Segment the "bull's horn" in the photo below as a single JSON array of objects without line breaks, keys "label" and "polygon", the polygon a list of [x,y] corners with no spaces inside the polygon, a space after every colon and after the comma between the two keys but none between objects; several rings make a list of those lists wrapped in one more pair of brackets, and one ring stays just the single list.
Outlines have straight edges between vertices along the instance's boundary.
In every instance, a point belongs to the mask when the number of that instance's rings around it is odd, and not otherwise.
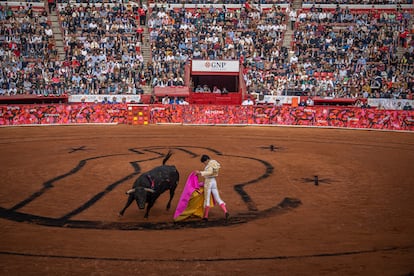
[{"label": "bull's horn", "polygon": [[126,192],[126,194],[130,194],[135,192],[135,188],[131,189]]},{"label": "bull's horn", "polygon": [[148,192],[155,193],[155,190],[148,188],[144,188],[144,190]]}]

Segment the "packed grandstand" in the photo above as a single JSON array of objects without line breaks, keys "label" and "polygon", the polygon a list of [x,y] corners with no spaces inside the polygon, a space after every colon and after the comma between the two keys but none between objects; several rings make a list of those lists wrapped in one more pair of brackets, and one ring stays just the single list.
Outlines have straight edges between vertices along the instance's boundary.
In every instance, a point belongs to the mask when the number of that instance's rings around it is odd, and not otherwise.
[{"label": "packed grandstand", "polygon": [[[389,109],[408,109],[412,104],[414,88],[414,10],[412,0],[280,1],[275,0],[249,1],[224,0],[184,1],[60,1],[47,0],[43,1],[0,1],[0,99],[18,99],[30,96],[67,96],[71,102],[89,101],[100,102],[122,101],[141,103],[192,103],[193,95],[213,94],[223,97],[233,93],[241,95],[232,103],[241,104],[250,99],[256,104],[292,103],[289,97],[296,96],[308,106],[317,101],[325,103],[350,103],[357,106],[367,105]],[[221,81],[214,77],[200,77],[191,75],[191,64],[197,61],[230,61],[239,63],[240,78],[226,87],[227,79]]]}]

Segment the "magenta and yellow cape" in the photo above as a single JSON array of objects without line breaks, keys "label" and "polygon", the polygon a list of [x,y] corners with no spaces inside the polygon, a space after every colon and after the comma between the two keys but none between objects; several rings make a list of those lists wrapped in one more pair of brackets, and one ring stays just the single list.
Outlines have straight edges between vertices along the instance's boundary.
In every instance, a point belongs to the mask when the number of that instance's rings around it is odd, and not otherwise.
[{"label": "magenta and yellow cape", "polygon": [[199,182],[196,174],[193,171],[188,177],[185,186],[181,195],[175,212],[173,217],[174,221],[181,221],[192,216],[203,217],[204,209],[203,210],[204,199],[204,195],[203,182]]}]

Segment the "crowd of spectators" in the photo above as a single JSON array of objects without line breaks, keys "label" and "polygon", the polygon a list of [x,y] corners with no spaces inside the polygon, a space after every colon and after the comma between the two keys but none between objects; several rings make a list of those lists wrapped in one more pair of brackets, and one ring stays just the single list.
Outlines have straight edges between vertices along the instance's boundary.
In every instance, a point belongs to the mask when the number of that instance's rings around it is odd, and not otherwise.
[{"label": "crowd of spectators", "polygon": [[312,0],[308,1],[304,0],[303,3],[306,4],[338,4],[345,5],[343,4],[350,5],[356,5],[354,4],[361,5],[385,5],[406,4],[412,4],[414,0],[340,0],[336,1],[324,0]]},{"label": "crowd of spectators", "polygon": [[[205,5],[192,10],[188,9],[174,10],[168,5],[156,5],[150,17],[149,23],[151,42],[154,46],[153,57],[168,64],[191,57],[193,59],[240,59],[244,66],[244,76],[249,93],[257,95],[285,95],[289,91],[311,96],[356,98],[360,97],[393,98],[412,98],[413,86],[413,40],[408,38],[413,29],[410,11],[404,11],[397,6],[396,11],[382,11],[374,10],[359,12],[352,11],[346,6],[337,5],[336,10],[327,10],[315,5],[309,10],[295,11],[290,7],[283,11],[279,5],[273,5],[270,10],[262,10],[259,5],[234,9],[220,9]],[[282,39],[287,29],[286,18],[292,19],[294,13],[294,42],[291,49],[282,47]],[[403,49],[402,57],[397,54],[399,47]]]},{"label": "crowd of spectators", "polygon": [[140,23],[145,24],[146,19],[139,16],[140,12],[145,16],[144,6],[138,7],[118,4],[97,6],[89,3],[81,5],[67,5],[62,9],[57,10],[64,38],[65,48],[65,56],[63,60],[59,59],[54,41],[47,10],[34,11],[30,3],[24,4],[18,9],[13,9],[6,4],[0,8],[0,19],[2,23],[0,27],[1,42],[0,57],[2,65],[0,69],[0,94],[14,95],[19,94],[91,94],[140,94],[144,92],[142,85],[146,84],[151,73],[146,72],[150,66],[144,66],[144,61],[141,53],[142,33],[137,30],[144,30]]},{"label": "crowd of spectators", "polygon": [[284,4],[289,3],[292,1],[290,0],[260,0],[256,1],[242,0],[165,0],[163,1],[149,1],[159,4],[196,4],[201,5],[222,4],[244,4],[249,2],[253,2],[256,4]]},{"label": "crowd of spectators", "polygon": [[[207,59],[240,60],[244,69],[243,73],[249,95],[285,95],[289,91],[299,91],[305,95],[328,97],[356,97],[411,98],[414,91],[414,48],[412,14],[400,8],[390,11],[366,10],[370,12],[357,12],[338,4],[336,9],[325,9],[315,4],[308,10],[295,10],[288,4],[286,10],[279,5],[290,1],[257,1],[251,4],[246,1],[212,1],[198,1],[195,9],[174,8],[170,5],[184,1],[159,1],[150,9],[144,5],[132,5],[127,2],[109,5],[98,1],[77,1],[81,5],[73,5],[65,1],[57,1],[58,12],[65,43],[65,58],[61,61],[57,55],[47,11],[34,12],[29,2],[16,10],[2,4],[0,11],[0,63],[0,94],[58,94],[62,93],[81,94],[143,94],[143,86],[184,86],[185,65],[189,59]],[[393,1],[344,1],[334,3],[359,4],[394,4]],[[294,29],[292,47],[282,47],[284,37],[288,29]],[[144,60],[141,50],[143,43],[150,43],[151,60]],[[228,8],[224,5],[219,8],[212,4],[231,4],[242,3],[241,8]],[[143,27],[148,27],[148,38],[143,35]],[[259,4],[273,4],[266,9]]]},{"label": "crowd of spectators", "polygon": [[75,6],[67,5],[59,11],[61,24],[66,41],[65,54],[65,60],[70,64],[69,81],[72,86],[72,93],[89,94],[134,94],[143,93],[142,85],[146,85],[148,74],[145,68],[145,63],[141,51],[143,26],[139,23],[145,24],[145,18],[141,23],[139,14],[147,12],[141,7],[134,7],[120,4],[112,5],[97,5],[88,3],[84,5]]},{"label": "crowd of spectators", "polygon": [[52,30],[49,22],[46,11],[40,12],[35,12],[31,4],[23,5],[14,10],[6,3],[0,6],[0,94],[25,94],[30,93],[35,90],[39,92],[49,90],[56,90],[56,87],[52,87],[54,78],[53,69],[47,61],[57,58],[57,52]]},{"label": "crowd of spectators", "polygon": [[[289,4],[293,2],[290,0],[256,0],[252,1],[246,0],[189,0],[164,0],[162,1],[149,1],[152,2],[162,4],[204,4],[202,5],[209,4],[244,4],[249,2],[256,4]],[[351,4],[374,5],[393,5],[398,3],[401,4],[411,4],[414,2],[411,0],[339,0],[335,1],[329,0],[313,0],[307,1],[305,0],[301,2],[304,4],[345,4],[349,5]]]},{"label": "crowd of spectators", "polygon": [[359,12],[353,12],[346,7],[337,5],[336,9],[327,11],[317,5],[313,5],[309,10],[299,12],[295,23],[293,53],[290,59],[290,65],[288,86],[293,86],[312,96],[348,98],[352,97],[395,98],[411,99],[414,91],[414,47],[412,19],[410,12],[399,9],[390,12],[386,11],[371,10]]},{"label": "crowd of spectators", "polygon": [[[150,42],[153,47],[152,54],[153,62],[161,63],[160,68],[164,68],[153,78],[158,82],[153,82],[154,86],[161,85],[159,80],[166,79],[170,75],[182,77],[184,65],[188,59],[201,59],[240,60],[248,67],[253,66],[262,70],[277,68],[286,62],[287,54],[287,49],[281,47],[286,26],[285,22],[286,14],[279,5],[274,5],[268,10],[259,10],[246,5],[239,9],[227,9],[225,5],[218,9],[212,5],[201,5],[194,9],[174,9],[169,5],[157,5],[153,8],[148,20],[148,27],[150,31]],[[248,73],[246,75],[247,86],[251,85],[251,80],[255,77]],[[177,67],[181,70],[173,70]]]}]

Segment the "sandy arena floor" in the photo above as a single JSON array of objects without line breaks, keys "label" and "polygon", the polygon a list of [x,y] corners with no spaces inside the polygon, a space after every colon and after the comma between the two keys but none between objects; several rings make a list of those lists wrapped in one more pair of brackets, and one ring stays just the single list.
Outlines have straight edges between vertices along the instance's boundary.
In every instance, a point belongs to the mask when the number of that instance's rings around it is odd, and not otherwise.
[{"label": "sandy arena floor", "polygon": [[[77,126],[0,128],[0,184],[0,275],[269,275],[414,275],[414,133],[327,129],[268,127],[120,126]],[[205,153],[223,165],[218,181],[220,191],[232,216],[229,222],[225,223],[220,207],[213,207],[208,224],[195,220],[174,225],[172,217],[187,176],[193,171],[204,168],[199,156]],[[121,219],[117,215],[127,199],[125,194],[139,174],[161,164],[163,155],[170,149],[174,152],[168,163],[177,165],[181,179],[170,210],[165,210],[169,194],[163,194],[150,212],[148,219],[144,219],[144,212],[133,203]],[[315,185],[314,176],[320,181]]]}]

